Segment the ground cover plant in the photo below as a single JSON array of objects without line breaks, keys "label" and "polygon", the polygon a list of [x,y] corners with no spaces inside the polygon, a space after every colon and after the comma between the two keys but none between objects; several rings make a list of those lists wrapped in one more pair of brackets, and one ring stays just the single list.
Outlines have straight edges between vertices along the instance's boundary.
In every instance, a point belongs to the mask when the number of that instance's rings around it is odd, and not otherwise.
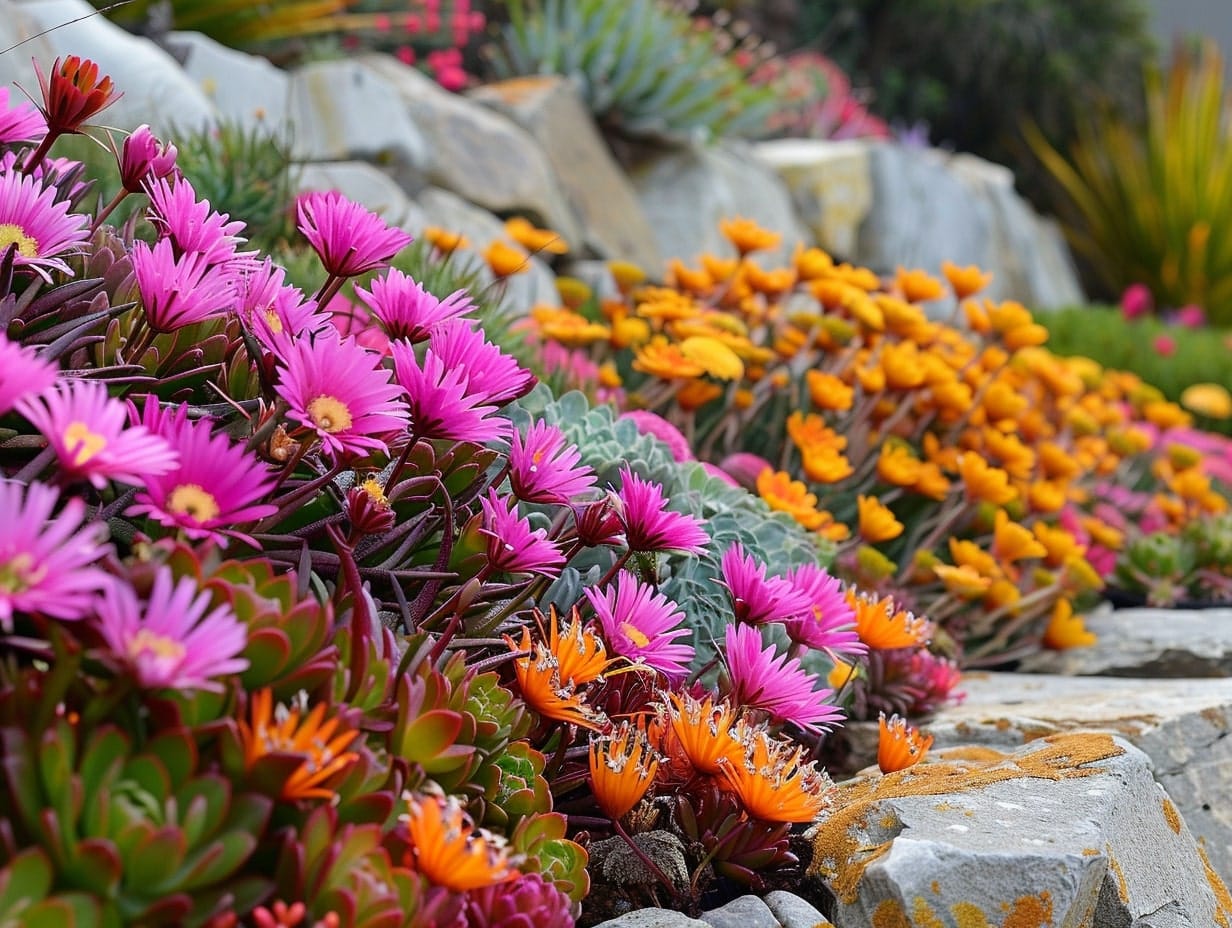
[{"label": "ground cover plant", "polygon": [[[515,357],[489,340],[469,292],[425,287],[458,278],[441,264],[458,240],[439,230],[412,255],[409,235],[335,193],[304,193],[295,204],[295,234],[316,265],[296,278],[247,242],[245,224],[213,208],[178,169],[176,148],[143,127],[116,143],[118,184],[101,186],[78,162],[55,156],[60,138],[85,133],[118,91],[92,62],[71,57],[43,67],[38,107],[0,95],[0,584],[0,924],[271,926],[569,925],[656,902],[690,910],[748,887],[792,885],[802,827],[825,812],[834,794],[817,752],[857,697],[852,682],[870,654],[896,649],[899,712],[919,712],[952,694],[955,665],[926,655],[932,624],[862,597],[826,572],[830,547],[773,507],[577,393],[554,398]],[[918,762],[928,746],[900,715],[883,724],[885,770]],[[116,228],[102,214],[133,200],[132,218]]]}]

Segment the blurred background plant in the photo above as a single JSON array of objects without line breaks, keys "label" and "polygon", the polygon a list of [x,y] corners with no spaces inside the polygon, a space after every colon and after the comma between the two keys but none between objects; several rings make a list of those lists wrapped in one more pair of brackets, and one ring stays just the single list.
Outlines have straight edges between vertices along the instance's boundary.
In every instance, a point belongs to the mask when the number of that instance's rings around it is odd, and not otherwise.
[{"label": "blurred background plant", "polygon": [[890,130],[886,123],[868,110],[869,92],[856,92],[848,78],[832,60],[815,51],[803,50],[767,58],[751,76],[752,82],[773,88],[776,101],[775,109],[767,116],[763,134],[773,137],[836,139],[865,137],[889,138]]},{"label": "blurred background plant", "polygon": [[1162,531],[1142,534],[1130,539],[1117,561],[1114,576],[1120,605],[1146,605],[1166,607],[1180,605],[1207,606],[1232,602],[1232,516],[1226,513],[1195,520],[1177,534]]},{"label": "blurred background plant", "polygon": [[137,0],[118,6],[107,0],[93,0],[94,5],[122,24],[158,37],[170,30],[200,31],[224,45],[266,55],[282,65],[308,54],[320,55],[366,49],[392,53],[406,64],[418,66],[449,90],[460,90],[470,82],[464,53],[487,26],[485,14],[470,0],[278,0],[277,4],[256,0]]},{"label": "blurred background plant", "polygon": [[1232,325],[1232,250],[1226,238],[1232,205],[1232,113],[1224,90],[1224,60],[1214,43],[1192,47],[1178,44],[1166,74],[1152,65],[1146,72],[1146,128],[1103,105],[1094,109],[1090,118],[1080,121],[1070,144],[1053,144],[1040,132],[1030,131],[1031,143],[1067,198],[1062,214],[1071,244],[1112,294],[1118,294],[1135,283],[1145,286],[1159,307],[1197,306],[1217,325]]}]

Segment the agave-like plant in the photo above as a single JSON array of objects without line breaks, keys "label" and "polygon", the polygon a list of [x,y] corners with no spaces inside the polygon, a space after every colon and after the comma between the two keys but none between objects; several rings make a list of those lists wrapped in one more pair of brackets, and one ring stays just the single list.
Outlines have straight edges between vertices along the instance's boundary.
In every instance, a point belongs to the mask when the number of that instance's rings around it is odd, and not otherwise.
[{"label": "agave-like plant", "polygon": [[1225,234],[1232,212],[1232,113],[1225,95],[1223,58],[1211,42],[1196,50],[1179,47],[1166,74],[1151,66],[1146,73],[1147,117],[1144,129],[1108,112],[1098,113],[1080,129],[1068,157],[1049,145],[1038,130],[1028,126],[1028,137],[1036,152],[1071,201],[1073,209],[1067,228],[1070,240],[1115,293],[1137,282],[1148,286],[1161,306],[1196,304],[1205,308],[1211,321],[1225,324],[1232,320],[1232,246]]},{"label": "agave-like plant", "polygon": [[505,0],[510,19],[501,44],[491,56],[497,71],[505,75],[560,74],[576,79],[592,112],[611,130],[635,136],[715,136],[757,134],[775,103],[772,89],[749,83],[749,69],[732,55],[722,53],[716,34],[697,27],[688,15],[662,0]]}]

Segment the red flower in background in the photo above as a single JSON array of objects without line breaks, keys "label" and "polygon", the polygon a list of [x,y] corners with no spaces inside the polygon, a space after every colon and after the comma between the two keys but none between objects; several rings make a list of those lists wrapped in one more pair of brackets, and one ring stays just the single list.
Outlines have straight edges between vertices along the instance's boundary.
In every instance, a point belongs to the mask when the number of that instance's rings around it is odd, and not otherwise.
[{"label": "red flower in background", "polygon": [[55,61],[49,78],[35,63],[35,67],[43,97],[42,111],[47,121],[49,133],[53,135],[77,133],[85,122],[120,98],[110,77],[101,77],[98,65],[93,61],[76,56],[70,56]]}]

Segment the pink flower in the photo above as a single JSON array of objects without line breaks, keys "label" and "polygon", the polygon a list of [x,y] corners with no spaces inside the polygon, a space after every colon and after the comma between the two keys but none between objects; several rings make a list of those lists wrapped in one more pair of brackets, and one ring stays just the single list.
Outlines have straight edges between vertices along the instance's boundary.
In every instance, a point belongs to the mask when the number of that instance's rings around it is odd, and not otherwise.
[{"label": "pink flower", "polygon": [[730,694],[733,705],[759,709],[766,712],[776,721],[794,723],[806,731],[817,732],[842,719],[841,708],[824,702],[833,696],[833,690],[825,688],[817,689],[818,679],[801,668],[797,659],[777,654],[774,644],[764,647],[760,630],[754,626],[739,624],[728,627],[726,631],[725,663],[730,683]]},{"label": "pink flower", "polygon": [[197,254],[203,256],[205,264],[223,264],[238,257],[236,250],[245,240],[238,235],[246,227],[242,221],[229,221],[229,215],[214,211],[208,200],[197,201],[195,191],[187,179],[180,177],[147,179],[145,188],[151,202],[149,218],[162,235],[172,241],[178,254]]},{"label": "pink flower", "polygon": [[1163,357],[1169,357],[1175,354],[1177,346],[1175,341],[1172,337],[1165,334],[1161,334],[1156,336],[1153,342],[1153,347],[1157,354]]},{"label": "pink flower", "polygon": [[398,384],[390,382],[390,371],[383,366],[380,356],[363,348],[350,338],[343,339],[331,326],[316,335],[299,339],[287,346],[279,365],[280,379],[275,391],[290,405],[288,416],[316,433],[328,455],[354,454],[361,455],[371,451],[387,452],[386,436],[405,429],[407,413]]},{"label": "pink flower", "polygon": [[499,498],[494,488],[489,488],[487,496],[480,499],[484,517],[481,532],[489,538],[487,549],[488,561],[494,570],[510,573],[534,573],[550,577],[556,577],[565,563],[565,558],[555,543],[548,538],[545,528],[532,529],[528,520],[518,515],[516,498],[511,497]]},{"label": "pink flower", "polygon": [[95,522],[82,525],[87,505],[79,498],[69,498],[58,515],[51,516],[59,496],[55,489],[36,482],[27,486],[16,482],[0,481],[0,605],[0,628],[11,632],[13,612],[37,613],[65,620],[78,620],[90,611],[96,594],[109,583],[109,575],[92,566],[106,553],[106,525]]},{"label": "pink flower", "polygon": [[179,466],[170,472],[147,480],[145,490],[136,496],[136,504],[127,510],[128,515],[149,515],[163,526],[179,530],[192,539],[211,539],[225,547],[228,536],[239,538],[254,547],[259,547],[253,539],[235,530],[238,524],[262,518],[278,511],[276,506],[260,502],[274,486],[274,476],[265,465],[221,434],[212,435],[212,420],[188,421],[186,406],[181,406],[173,413],[163,410],[155,397],[146,396],[143,417],[138,419],[135,406],[130,403],[130,418],[166,439],[179,456]]},{"label": "pink flower", "polygon": [[12,410],[19,399],[39,393],[51,386],[56,380],[58,369],[56,365],[39,359],[35,350],[12,342],[0,331],[0,416]]},{"label": "pink flower", "polygon": [[124,189],[132,193],[140,192],[147,177],[157,179],[164,178],[176,170],[177,149],[172,143],[163,144],[154,136],[149,126],[143,123],[124,140],[119,160],[121,183]]},{"label": "pink flower", "polygon": [[27,268],[51,283],[49,269],[70,275],[72,271],[62,258],[80,253],[89,235],[86,216],[70,212],[70,203],[58,199],[58,188],[46,186],[38,178],[15,171],[0,174],[0,260],[10,249],[14,250],[14,267]]},{"label": "pink flower", "polygon": [[657,414],[642,410],[632,410],[622,414],[621,418],[631,420],[642,434],[651,435],[666,444],[674,459],[679,462],[692,461],[694,458],[687,439],[678,428]]},{"label": "pink flower", "polygon": [[1206,323],[1206,315],[1202,307],[1194,304],[1190,304],[1180,308],[1174,313],[1172,318],[1175,323],[1187,328],[1202,328]]},{"label": "pink flower", "polygon": [[316,192],[302,195],[297,203],[298,226],[319,256],[326,271],[333,277],[353,277],[384,266],[413,239],[409,234],[389,226],[380,217],[346,198],[336,190],[324,193]]},{"label": "pink flower", "polygon": [[785,620],[786,630],[792,641],[814,649],[823,650],[837,660],[867,654],[867,647],[860,639],[855,627],[855,614],[847,599],[841,582],[822,568],[812,564],[804,564],[787,572],[786,579],[805,595],[811,605],[801,613]]},{"label": "pink flower", "polygon": [[109,583],[96,607],[100,634],[115,660],[134,676],[140,686],[151,689],[206,690],[220,692],[223,687],[213,679],[242,672],[250,663],[239,656],[247,644],[246,628],[225,604],[210,611],[210,593],[199,590],[190,576],[175,581],[168,567],[159,567],[147,602],[141,603],[129,584]]},{"label": "pink flower", "polygon": [[391,339],[404,339],[412,343],[426,340],[444,323],[463,317],[476,308],[465,290],[457,290],[442,300],[430,293],[419,283],[395,268],[390,268],[384,275],[373,279],[368,290],[356,287],[355,295],[367,305]]},{"label": "pink flower", "polygon": [[667,500],[660,485],[642,479],[626,467],[621,471],[622,485],[617,493],[628,546],[632,551],[658,551],[669,550],[692,554],[698,554],[705,550],[709,537],[698,520],[689,515],[667,510]]},{"label": "pink flower", "polygon": [[430,346],[432,352],[441,359],[447,369],[465,368],[469,392],[481,397],[483,402],[500,406],[524,395],[532,389],[536,382],[535,376],[514,358],[486,340],[481,332],[474,330],[467,322],[456,321],[438,327],[431,335]]},{"label": "pink flower", "polygon": [[46,120],[34,105],[23,101],[11,102],[9,88],[0,86],[0,145],[40,140],[47,132]]},{"label": "pink flower", "polygon": [[233,276],[236,292],[237,312],[241,320],[268,350],[282,354],[290,341],[304,334],[319,332],[329,325],[329,318],[318,311],[315,303],[306,300],[298,288],[285,284],[285,271],[267,258],[260,263],[244,264]]},{"label": "pink flower", "polygon": [[903,677],[910,680],[916,692],[913,703],[908,710],[909,715],[916,717],[933,712],[942,707],[948,700],[961,701],[965,694],[953,692],[961,679],[961,671],[955,661],[934,655],[925,648],[901,652],[909,655],[909,666]]},{"label": "pink flower", "polygon": [[694,648],[688,644],[673,644],[674,639],[691,637],[690,629],[680,627],[686,618],[680,608],[649,585],[641,583],[632,572],[621,570],[613,582],[600,591],[592,586],[583,591],[594,609],[603,631],[603,636],[613,652],[635,663],[643,664],[661,673],[673,683],[683,679],[694,656]]},{"label": "pink flower", "polygon": [[404,341],[396,341],[391,347],[397,379],[407,394],[413,432],[419,437],[436,438],[483,443],[507,436],[512,429],[510,421],[496,416],[497,408],[486,403],[486,398],[471,390],[466,367],[449,367],[429,348],[424,352],[422,364],[418,359],[414,347]]},{"label": "pink flower", "polygon": [[766,458],[748,452],[738,452],[728,456],[720,463],[720,467],[734,478],[735,482],[751,492],[756,492],[758,476],[766,469],[774,469]]},{"label": "pink flower", "polygon": [[1151,313],[1153,309],[1153,297],[1150,290],[1145,284],[1135,283],[1126,288],[1121,297],[1121,307],[1124,318],[1129,319],[1134,319]]},{"label": "pink flower", "polygon": [[744,552],[743,545],[737,542],[727,548],[721,560],[721,568],[724,584],[729,592],[736,620],[753,625],[761,625],[780,621],[801,614],[810,608],[810,596],[785,579],[777,577],[766,578],[766,567]]},{"label": "pink flower", "polygon": [[167,473],[178,464],[178,456],[165,440],[141,426],[130,426],[124,404],[110,398],[103,382],[61,379],[57,384],[37,396],[20,399],[15,406],[47,439],[56,452],[62,474],[69,479],[84,479],[100,490],[109,479],[142,486],[147,479]]},{"label": "pink flower", "polygon": [[618,511],[619,499],[609,490],[600,500],[571,505],[579,542],[588,547],[613,546],[623,546],[625,542],[623,531],[623,524]]},{"label": "pink flower", "polygon": [[171,241],[165,238],[158,240],[152,248],[142,241],[135,242],[130,254],[145,317],[151,328],[159,332],[168,332],[221,315],[235,304],[234,278],[222,266],[211,265],[205,254],[185,251],[178,259]]},{"label": "pink flower", "polygon": [[592,489],[596,483],[592,469],[579,463],[581,455],[576,446],[568,444],[563,433],[556,427],[538,420],[528,427],[525,440],[518,431],[514,431],[508,459],[510,484],[516,496],[528,503],[564,503]]}]

